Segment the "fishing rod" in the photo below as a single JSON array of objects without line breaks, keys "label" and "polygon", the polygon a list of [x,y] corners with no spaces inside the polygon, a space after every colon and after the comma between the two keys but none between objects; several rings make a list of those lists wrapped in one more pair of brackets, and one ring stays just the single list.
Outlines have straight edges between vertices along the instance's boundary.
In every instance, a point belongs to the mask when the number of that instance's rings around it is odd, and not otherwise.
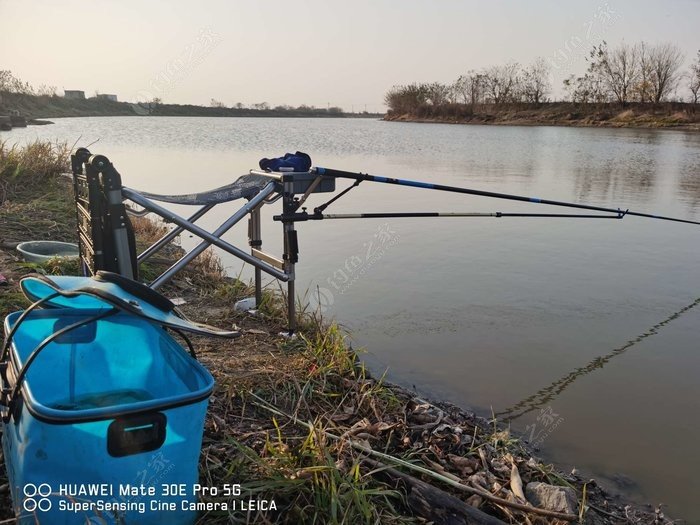
[{"label": "fishing rod", "polygon": [[[357,214],[353,217],[330,217],[322,214],[323,210],[333,202],[363,181],[391,184],[426,189],[479,196],[524,202],[594,211],[608,213],[614,215],[602,217],[620,219],[627,215],[691,224],[700,225],[698,221],[605,207],[502,193],[424,182],[415,180],[392,178],[320,167],[316,167],[309,171],[323,177],[342,178],[355,180],[355,184],[345,190],[325,204],[316,208],[312,214],[297,213],[291,215],[287,213],[282,216],[276,216],[274,220],[310,220],[328,218],[364,218],[359,216],[374,216],[378,214]],[[601,218],[599,215],[524,214],[514,214],[495,213],[480,216],[502,217],[565,217],[588,218]],[[402,214],[393,216],[399,217],[403,216],[432,217],[444,216],[446,214],[432,213],[421,215]],[[282,182],[294,181],[294,173],[282,175]],[[480,215],[449,215],[453,216],[478,216]]]},{"label": "fishing rod", "polygon": [[[699,221],[632,211],[628,209],[606,207],[466,188],[406,179],[393,178],[321,167],[313,167],[310,156],[299,151],[274,159],[260,159],[260,170],[250,170],[250,175],[276,178],[277,191],[282,200],[282,214],[273,215],[273,220],[283,223],[284,252],[281,260],[275,259],[255,248],[252,253],[285,269],[290,277],[287,282],[289,333],[293,333],[296,326],[294,294],[294,265],[299,261],[299,248],[295,223],[302,221],[333,219],[347,220],[353,219],[456,217],[473,218],[485,217],[502,218],[549,218],[622,219],[628,215],[696,225],[700,225]],[[365,181],[388,184],[529,203],[548,205],[577,210],[577,213],[471,212],[443,212],[421,211],[354,213],[333,214],[324,212],[328,207]],[[304,204],[311,195],[319,193],[334,193],[330,199],[308,211]],[[354,182],[336,193],[336,179],[348,179]],[[256,279],[256,289],[260,288],[258,283],[260,279]]]},{"label": "fishing rod", "polygon": [[549,214],[494,212],[390,212],[368,213],[326,214],[320,212],[308,213],[305,211],[296,213],[277,215],[273,215],[273,220],[279,221],[292,220],[296,222],[312,220],[337,219],[366,219],[389,218],[420,218],[443,217],[458,217],[462,218],[467,217],[491,217],[498,218],[508,217],[551,218],[580,218],[603,219],[622,219],[626,213],[621,211],[615,215],[558,214]]}]

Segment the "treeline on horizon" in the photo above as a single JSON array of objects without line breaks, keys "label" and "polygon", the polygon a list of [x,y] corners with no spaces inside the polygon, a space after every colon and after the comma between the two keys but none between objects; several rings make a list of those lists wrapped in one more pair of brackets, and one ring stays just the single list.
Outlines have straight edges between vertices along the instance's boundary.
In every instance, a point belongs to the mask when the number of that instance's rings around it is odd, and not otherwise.
[{"label": "treeline on horizon", "polygon": [[0,70],[0,109],[16,109],[35,117],[89,116],[96,115],[142,115],[165,116],[253,116],[324,117],[369,116],[377,114],[367,112],[345,113],[341,107],[333,106],[322,108],[303,104],[299,106],[281,105],[272,106],[266,102],[247,105],[239,102],[229,107],[212,97],[208,106],[168,103],[157,97],[148,101],[135,103],[111,101],[94,97],[83,99],[69,99],[58,95],[56,86],[44,85],[36,87],[18,78],[8,70]]},{"label": "treeline on horizon", "polygon": [[[170,104],[163,102],[159,97],[150,101],[138,103],[140,106],[147,110],[149,114],[154,116],[163,115],[173,116],[182,115],[223,116],[254,116],[263,114],[274,115],[302,116],[339,117],[347,115],[342,108],[334,106],[323,108],[303,104],[296,107],[289,105],[281,105],[271,106],[266,102],[257,103],[248,105],[238,102],[230,107],[215,99],[211,99],[209,106],[202,106],[183,104]],[[366,111],[359,114],[368,114]]]},{"label": "treeline on horizon", "polygon": [[[582,75],[571,75],[563,81],[565,96],[563,101],[583,105],[617,104],[624,107],[634,103],[656,105],[668,102],[689,102],[694,110],[700,95],[700,49],[689,69],[683,70],[684,56],[679,47],[669,43],[650,45],[644,42],[632,45],[623,44],[611,49],[604,40],[600,45],[594,45],[586,57],[588,68]],[[557,101],[552,100],[551,65],[541,56],[527,66],[514,62],[465,73],[449,84],[437,82],[394,85],[384,96],[390,118],[405,115],[422,118],[439,117],[467,118],[479,111],[496,111],[500,108],[526,104],[534,107]]]}]

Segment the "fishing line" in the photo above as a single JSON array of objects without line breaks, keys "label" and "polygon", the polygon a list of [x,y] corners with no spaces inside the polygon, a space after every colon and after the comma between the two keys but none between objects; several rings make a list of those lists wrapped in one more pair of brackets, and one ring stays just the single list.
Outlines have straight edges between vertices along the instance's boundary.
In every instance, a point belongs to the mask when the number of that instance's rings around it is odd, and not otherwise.
[{"label": "fishing line", "polygon": [[596,358],[589,362],[586,366],[578,368],[530,396],[510,407],[494,414],[503,421],[508,422],[512,421],[547,404],[557,397],[577,379],[605,366],[613,358],[622,354],[647,338],[658,334],[662,328],[700,304],[700,297],[671,315],[635,338],[630,340],[624,345],[605,355]]}]

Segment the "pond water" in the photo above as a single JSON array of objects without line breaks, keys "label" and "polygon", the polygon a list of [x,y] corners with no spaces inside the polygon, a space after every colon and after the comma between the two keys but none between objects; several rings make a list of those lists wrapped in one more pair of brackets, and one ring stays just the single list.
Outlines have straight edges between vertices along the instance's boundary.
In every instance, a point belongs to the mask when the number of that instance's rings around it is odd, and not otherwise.
[{"label": "pond water", "polygon": [[[622,220],[469,218],[321,221],[298,224],[300,251],[297,290],[314,304],[320,302],[326,317],[335,316],[352,335],[354,347],[366,347],[365,359],[377,374],[388,368],[388,378],[423,394],[472,408],[483,415],[496,414],[540,447],[542,456],[595,477],[613,489],[667,504],[669,513],[698,524],[700,413],[700,227],[633,217]],[[298,150],[308,152],[319,166],[634,210],[700,220],[700,133],[655,130],[429,125],[357,119],[113,118],[57,119],[55,125],[14,130],[1,136],[15,142],[47,137],[85,146],[112,159],[127,186],[153,192],[191,193],[227,183],[256,166],[259,159]],[[541,206],[370,183],[364,183],[328,209],[328,213],[385,211],[558,212]],[[265,211],[263,234],[266,251],[280,255],[280,227],[270,217],[281,210],[279,203]],[[247,249],[245,220],[224,238]],[[224,258],[230,274],[251,275],[236,259]],[[201,223],[216,227],[230,209],[223,209]],[[311,209],[328,198],[317,194],[308,201]]]}]

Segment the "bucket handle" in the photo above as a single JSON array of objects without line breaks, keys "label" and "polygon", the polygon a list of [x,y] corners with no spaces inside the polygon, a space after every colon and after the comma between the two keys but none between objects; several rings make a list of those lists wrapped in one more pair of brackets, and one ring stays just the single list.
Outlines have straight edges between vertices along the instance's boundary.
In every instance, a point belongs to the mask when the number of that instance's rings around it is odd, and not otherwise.
[{"label": "bucket handle", "polygon": [[177,328],[171,327],[163,327],[167,330],[169,328],[173,332],[183,339],[187,346],[190,356],[196,360],[197,360],[197,356],[192,343],[190,339],[185,332]]},{"label": "bucket handle", "polygon": [[[31,312],[51,300],[59,296],[74,296],[83,295],[106,299],[92,290],[58,290],[38,300],[28,307],[19,317],[5,339],[0,358],[0,419],[5,423],[9,422],[16,405],[23,382],[29,367],[41,351],[52,341],[70,331],[95,321],[102,319],[119,312],[120,310],[133,314],[122,301],[110,296],[112,308],[89,318],[67,326],[47,337],[32,351],[12,386],[8,377],[9,359],[9,351],[11,342],[19,327]],[[190,340],[181,331],[174,328],[172,329],[186,341],[191,356],[196,360],[196,355]]]},{"label": "bucket handle", "polygon": [[[2,381],[3,385],[0,403],[2,406],[2,420],[5,424],[9,423],[17,403],[23,382],[31,365],[42,350],[46,348],[51,342],[69,332],[80,327],[100,320],[120,312],[118,308],[112,308],[98,314],[69,325],[55,332],[48,336],[31,352],[18,375],[12,387],[7,376],[7,371],[8,365],[6,361],[2,365],[2,370],[3,374]],[[14,333],[13,331],[7,339],[7,346]],[[15,328],[19,321],[15,324]]]},{"label": "bucket handle", "polygon": [[0,358],[0,362],[6,362],[8,355],[11,342],[16,332],[21,324],[32,311],[62,294],[58,291],[34,302],[20,315],[12,328],[5,338]]},{"label": "bucket handle", "polygon": [[59,291],[33,302],[18,318],[13,326],[5,337],[0,355],[0,418],[4,423],[8,423],[11,417],[10,402],[10,397],[12,390],[7,374],[9,362],[8,356],[11,342],[16,332],[21,324],[32,311],[38,308],[52,299],[60,295]]}]

